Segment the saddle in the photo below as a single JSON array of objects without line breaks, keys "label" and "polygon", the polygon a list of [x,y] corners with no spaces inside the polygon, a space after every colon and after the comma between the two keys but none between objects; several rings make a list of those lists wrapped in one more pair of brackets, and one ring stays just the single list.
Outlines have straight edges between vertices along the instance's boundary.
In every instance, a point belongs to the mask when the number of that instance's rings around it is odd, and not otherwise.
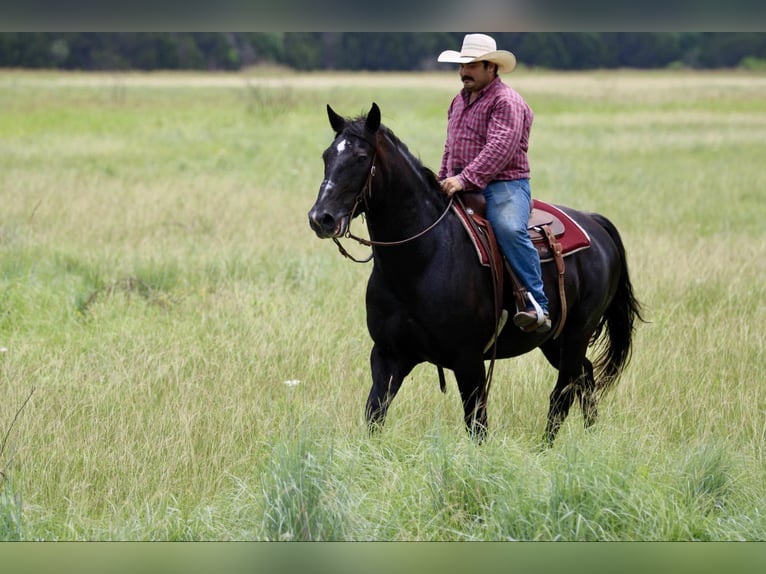
[{"label": "saddle", "polygon": [[[498,324],[495,336],[498,335],[504,324],[503,309],[508,306],[505,302],[505,289],[506,281],[510,284],[517,309],[526,309],[526,289],[520,282],[501,252],[490,224],[486,217],[486,200],[480,192],[462,192],[455,196],[456,200],[453,204],[453,210],[460,220],[476,248],[477,255],[482,265],[490,267],[493,275],[496,317]],[[558,337],[566,321],[567,307],[564,287],[565,257],[590,246],[590,239],[587,233],[568,215],[551,204],[534,199],[528,225],[529,234],[542,262],[554,261],[558,274],[558,288],[561,310],[553,336]],[[494,342],[494,338],[487,347]]]}]

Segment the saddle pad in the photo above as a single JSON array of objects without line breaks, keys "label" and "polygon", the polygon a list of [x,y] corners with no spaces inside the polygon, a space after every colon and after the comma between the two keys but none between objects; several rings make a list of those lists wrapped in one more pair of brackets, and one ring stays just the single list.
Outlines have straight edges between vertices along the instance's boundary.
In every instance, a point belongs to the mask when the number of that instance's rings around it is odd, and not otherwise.
[{"label": "saddle pad", "polygon": [[[553,205],[539,200],[533,199],[533,212],[530,217],[530,235],[543,263],[544,262],[553,260],[553,256],[543,234],[534,229],[534,226],[549,225],[562,247],[562,255],[566,256],[586,248],[590,247],[590,239],[586,231],[565,213]],[[459,204],[455,203],[452,208],[466,230],[474,245],[479,259],[483,265],[489,265],[489,255],[480,240],[474,236],[474,228],[468,220],[470,216],[482,228],[489,225],[487,221],[469,208],[468,213],[461,208]]]},{"label": "saddle pad", "polygon": [[486,234],[486,228],[490,225],[487,220],[477,215],[470,209],[466,212],[458,202],[454,202],[451,209],[460,221],[468,235],[476,251],[480,263],[484,266],[490,266],[491,255],[487,250],[482,240],[476,236],[476,232],[470,220],[472,218],[481,230],[482,233]]},{"label": "saddle pad", "polygon": [[[533,198],[533,211],[540,211],[549,215],[554,219],[551,228],[562,247],[562,255],[566,256],[589,247],[590,239],[587,233],[577,222],[556,206]],[[530,235],[541,257],[541,261],[547,261],[552,259],[552,255],[542,234],[534,230],[530,230]],[[554,220],[559,220],[563,228],[559,233]],[[534,219],[530,217],[530,225],[534,225]]]}]

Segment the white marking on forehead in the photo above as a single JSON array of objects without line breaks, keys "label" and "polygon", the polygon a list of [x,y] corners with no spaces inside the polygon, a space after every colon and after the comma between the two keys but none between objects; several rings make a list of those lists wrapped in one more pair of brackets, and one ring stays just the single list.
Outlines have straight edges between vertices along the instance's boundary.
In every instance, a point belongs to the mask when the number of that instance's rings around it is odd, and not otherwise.
[{"label": "white marking on forehead", "polygon": [[337,144],[336,149],[338,153],[342,153],[346,148],[348,144],[348,140],[347,139],[343,139]]}]

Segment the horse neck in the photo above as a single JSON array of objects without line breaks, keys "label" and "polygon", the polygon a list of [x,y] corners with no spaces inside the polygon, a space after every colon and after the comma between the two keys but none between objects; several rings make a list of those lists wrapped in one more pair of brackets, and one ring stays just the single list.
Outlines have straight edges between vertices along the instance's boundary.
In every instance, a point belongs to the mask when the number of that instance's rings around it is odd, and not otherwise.
[{"label": "horse neck", "polygon": [[372,239],[383,241],[395,241],[404,239],[422,231],[436,220],[446,207],[446,199],[436,190],[431,187],[428,180],[421,173],[422,167],[409,153],[386,139],[384,145],[380,146],[377,153],[375,168],[375,174],[371,179],[367,213],[368,226]]}]

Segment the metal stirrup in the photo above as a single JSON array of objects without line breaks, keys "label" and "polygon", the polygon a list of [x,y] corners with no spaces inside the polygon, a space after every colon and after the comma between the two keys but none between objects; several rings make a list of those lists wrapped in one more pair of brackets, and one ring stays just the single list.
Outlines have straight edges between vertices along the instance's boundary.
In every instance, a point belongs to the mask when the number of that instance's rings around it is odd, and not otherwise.
[{"label": "metal stirrup", "polygon": [[545,317],[542,309],[531,293],[528,290],[526,294],[528,299],[532,304],[535,309],[537,316],[537,320],[536,324],[539,328],[545,321]]}]

